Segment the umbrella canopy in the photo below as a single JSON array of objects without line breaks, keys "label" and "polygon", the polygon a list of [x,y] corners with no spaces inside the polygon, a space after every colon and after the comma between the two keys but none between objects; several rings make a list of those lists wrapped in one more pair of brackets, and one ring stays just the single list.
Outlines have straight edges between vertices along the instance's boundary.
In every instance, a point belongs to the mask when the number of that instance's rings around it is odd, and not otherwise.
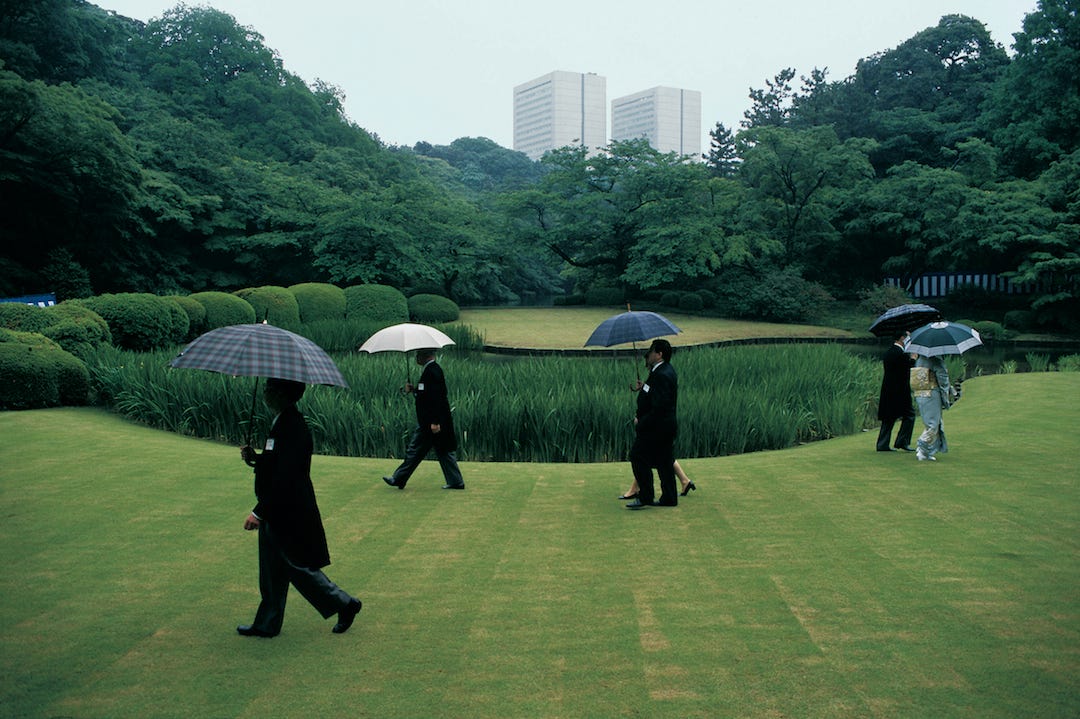
[{"label": "umbrella canopy", "polygon": [[584,346],[601,346],[608,347],[629,342],[643,341],[666,335],[680,334],[680,329],[660,314],[646,311],[627,311],[604,320],[591,334]]},{"label": "umbrella canopy", "polygon": [[958,355],[982,343],[979,333],[974,329],[965,325],[953,322],[940,321],[930,323],[918,328],[911,333],[911,338],[905,349],[908,352],[930,357],[944,355]]},{"label": "umbrella canopy", "polygon": [[420,324],[408,323],[404,323],[387,327],[378,331],[359,347],[359,351],[372,353],[387,351],[407,352],[422,349],[435,349],[448,345],[455,344],[453,340],[442,332],[432,327]]},{"label": "umbrella canopy", "polygon": [[887,337],[894,338],[903,332],[910,331],[932,321],[941,319],[942,315],[937,309],[925,304],[906,304],[890,308],[876,319],[874,323],[869,327],[869,331],[877,337]]},{"label": "umbrella canopy", "polygon": [[171,367],[201,369],[232,375],[285,379],[304,383],[348,387],[348,384],[333,361],[322,348],[306,338],[275,326],[263,323],[227,326],[207,332],[188,344],[170,363]]}]

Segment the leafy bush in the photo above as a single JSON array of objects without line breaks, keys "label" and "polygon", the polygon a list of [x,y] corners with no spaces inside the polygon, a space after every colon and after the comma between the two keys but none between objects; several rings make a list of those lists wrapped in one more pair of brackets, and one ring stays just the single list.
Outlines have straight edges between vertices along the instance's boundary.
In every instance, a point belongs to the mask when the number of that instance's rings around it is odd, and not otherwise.
[{"label": "leafy bush", "polygon": [[25,337],[25,333],[7,333],[4,338],[0,338],[0,375],[5,379],[0,385],[0,409],[31,409],[69,404],[80,405],[87,403],[89,395],[89,375],[86,365],[77,358],[43,336]]},{"label": "leafy bush", "polygon": [[352,286],[345,289],[346,307],[345,315],[347,319],[382,323],[386,326],[407,322],[409,318],[409,305],[405,295],[395,288],[385,285],[365,284]]},{"label": "leafy bush", "polygon": [[81,305],[70,301],[66,301],[44,310],[52,317],[54,323],[42,330],[43,335],[55,341],[65,350],[84,360],[96,348],[113,344],[111,332],[105,320],[95,312]]},{"label": "leafy bush", "polygon": [[859,294],[860,300],[858,306],[860,310],[873,315],[880,315],[890,308],[905,304],[911,304],[913,300],[910,294],[901,288],[887,285],[879,285],[862,290]]},{"label": "leafy bush", "polygon": [[1056,364],[1057,370],[1063,372],[1080,372],[1080,355],[1073,354],[1059,357]]},{"label": "leafy bush", "polygon": [[107,294],[70,301],[93,310],[107,322],[115,345],[124,349],[147,350],[167,347],[182,342],[187,335],[189,325],[187,315],[177,303],[164,297],[142,293],[124,293],[120,294]]},{"label": "leafy bush", "polygon": [[460,312],[458,305],[449,299],[438,295],[428,294],[417,294],[408,299],[409,316],[415,322],[435,324],[453,322],[459,318]]},{"label": "leafy bush", "polygon": [[293,294],[298,304],[300,321],[306,323],[324,320],[336,320],[343,319],[346,314],[346,298],[344,290],[332,284],[326,283],[303,283],[293,285],[288,288]]},{"label": "leafy bush", "polygon": [[256,321],[265,321],[274,326],[291,329],[295,329],[300,324],[300,311],[295,295],[284,287],[276,286],[264,286],[255,288],[248,288],[237,290],[234,294],[248,302],[254,308]]},{"label": "leafy bush", "polygon": [[0,306],[0,328],[33,332],[39,332],[50,324],[51,320],[43,308],[21,303],[9,302],[2,302]]},{"label": "leafy bush", "polygon": [[584,294],[571,294],[569,295],[557,296],[553,298],[553,306],[573,306],[584,305],[586,300]]},{"label": "leafy bush", "polygon": [[610,306],[623,304],[625,300],[625,296],[624,292],[621,288],[609,287],[596,287],[587,291],[585,295],[585,304],[592,306]]},{"label": "leafy bush", "polygon": [[724,273],[725,281],[717,306],[732,317],[778,322],[800,322],[813,319],[821,315],[833,300],[821,285],[806,280],[793,270],[787,269],[768,273],[759,278],[743,272]]},{"label": "leafy bush", "polygon": [[1021,333],[1031,331],[1035,325],[1035,313],[1029,310],[1011,310],[1005,314],[1003,325],[1009,330]]},{"label": "leafy bush", "polygon": [[679,309],[689,312],[700,312],[704,307],[704,303],[701,296],[698,292],[685,292],[680,297],[678,305]]},{"label": "leafy bush", "polygon": [[222,327],[240,324],[250,324],[255,322],[255,310],[248,302],[232,294],[218,291],[207,291],[191,294],[190,298],[200,303],[206,309],[205,329],[210,330]]},{"label": "leafy bush", "polygon": [[678,307],[682,293],[675,291],[666,291],[661,294],[659,302],[666,307],[674,308]]},{"label": "leafy bush", "polygon": [[708,309],[715,307],[717,300],[717,296],[715,292],[707,289],[697,290],[697,294],[701,300],[703,308]]},{"label": "leafy bush", "polygon": [[991,321],[979,321],[971,325],[974,329],[978,331],[980,336],[984,341],[989,340],[1003,340],[1012,335],[999,323]]},{"label": "leafy bush", "polygon": [[174,295],[167,298],[175,301],[188,316],[189,326],[188,333],[184,340],[191,340],[206,331],[206,326],[207,310],[201,303],[189,296],[182,296]]}]

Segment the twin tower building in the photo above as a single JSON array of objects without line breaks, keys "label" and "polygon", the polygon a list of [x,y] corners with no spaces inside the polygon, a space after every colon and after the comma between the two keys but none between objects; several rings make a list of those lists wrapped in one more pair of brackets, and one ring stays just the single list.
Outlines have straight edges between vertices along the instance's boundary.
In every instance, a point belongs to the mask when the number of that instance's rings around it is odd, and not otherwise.
[{"label": "twin tower building", "polygon": [[[608,145],[606,94],[606,78],[595,74],[556,71],[514,87],[514,150],[520,151],[536,161],[548,150],[569,145],[576,145],[594,149]],[[672,152],[699,160],[701,153],[701,92],[661,86],[614,99],[611,103],[611,140],[646,138],[653,148],[665,153]]]}]

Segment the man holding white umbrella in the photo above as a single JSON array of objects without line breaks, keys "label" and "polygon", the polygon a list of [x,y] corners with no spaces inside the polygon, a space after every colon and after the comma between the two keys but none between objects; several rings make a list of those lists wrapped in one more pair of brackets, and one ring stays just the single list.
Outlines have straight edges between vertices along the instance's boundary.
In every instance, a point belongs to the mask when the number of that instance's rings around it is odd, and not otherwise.
[{"label": "man holding white umbrella", "polygon": [[415,396],[417,425],[412,434],[404,460],[391,476],[382,478],[385,483],[403,490],[407,482],[422,460],[434,449],[443,473],[445,482],[442,489],[463,490],[465,486],[456,458],[457,442],[444,373],[436,361],[436,349],[419,349],[416,354],[416,361],[423,369],[416,385],[407,382],[404,389]]}]

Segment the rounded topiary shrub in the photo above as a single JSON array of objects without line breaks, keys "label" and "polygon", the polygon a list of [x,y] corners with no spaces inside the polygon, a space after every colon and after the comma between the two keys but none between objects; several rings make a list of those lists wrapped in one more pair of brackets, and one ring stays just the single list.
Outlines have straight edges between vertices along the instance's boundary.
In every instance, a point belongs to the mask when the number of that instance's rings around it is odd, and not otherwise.
[{"label": "rounded topiary shrub", "polygon": [[303,283],[293,285],[288,288],[293,294],[298,305],[300,321],[305,323],[326,320],[336,320],[344,318],[346,313],[346,298],[344,290],[332,284],[326,283]]},{"label": "rounded topiary shrub", "polygon": [[229,293],[217,291],[205,291],[190,295],[191,299],[196,300],[206,309],[205,329],[210,330],[222,327],[241,324],[251,324],[255,322],[255,311],[251,304],[241,298]]},{"label": "rounded topiary shrub", "polygon": [[717,296],[715,292],[707,289],[702,289],[695,292],[701,300],[703,308],[710,309],[716,306],[717,300]]},{"label": "rounded topiary shrub", "polygon": [[45,328],[50,322],[46,309],[22,303],[4,302],[0,304],[0,328],[33,332],[38,332]]},{"label": "rounded topiary shrub", "polygon": [[5,379],[0,385],[0,409],[26,409],[57,406],[63,404],[79,405],[86,404],[89,398],[90,382],[89,373],[84,363],[45,337],[31,333],[5,332],[0,337],[0,375]]},{"label": "rounded topiary shrub", "polygon": [[346,318],[381,323],[388,325],[408,322],[410,315],[409,302],[399,290],[390,286],[374,284],[349,286],[344,290],[346,301]]},{"label": "rounded topiary shrub", "polygon": [[112,345],[112,335],[107,323],[100,315],[87,308],[72,302],[65,302],[47,309],[54,322],[40,333],[59,344],[65,350],[80,358],[85,360],[91,352],[97,348]]},{"label": "rounded topiary shrub", "polygon": [[1018,332],[1029,332],[1035,327],[1036,313],[1029,310],[1012,310],[1005,313],[1003,323],[1007,330]]},{"label": "rounded topiary shrub", "polygon": [[679,305],[682,293],[675,291],[666,291],[661,295],[660,302],[663,305],[667,307],[678,307]]},{"label": "rounded topiary shrub", "polygon": [[1002,340],[1007,339],[1010,334],[1000,323],[989,321],[978,321],[968,325],[979,332],[981,339],[986,340]]},{"label": "rounded topiary shrub", "polygon": [[460,307],[450,299],[438,295],[430,294],[417,294],[408,299],[409,316],[414,322],[425,323],[444,323],[456,321],[460,315]]},{"label": "rounded topiary shrub", "polygon": [[678,308],[685,311],[694,312],[700,312],[704,307],[704,303],[699,293],[695,292],[684,292],[679,299]]},{"label": "rounded topiary shrub", "polygon": [[186,314],[188,318],[188,331],[184,340],[190,340],[205,332],[207,312],[205,307],[199,302],[189,296],[178,296],[174,295],[167,298],[176,302]]},{"label": "rounded topiary shrub", "polygon": [[124,349],[143,351],[168,347],[177,343],[186,335],[188,327],[187,316],[174,301],[156,295],[141,293],[123,293],[119,294],[107,294],[71,301],[93,310],[105,320],[109,327],[114,345]]},{"label": "rounded topiary shrub", "polygon": [[237,290],[234,294],[248,302],[254,309],[257,322],[265,321],[274,326],[286,328],[295,328],[300,322],[299,306],[295,297],[287,288],[278,286],[264,286],[255,288],[248,288]]}]

